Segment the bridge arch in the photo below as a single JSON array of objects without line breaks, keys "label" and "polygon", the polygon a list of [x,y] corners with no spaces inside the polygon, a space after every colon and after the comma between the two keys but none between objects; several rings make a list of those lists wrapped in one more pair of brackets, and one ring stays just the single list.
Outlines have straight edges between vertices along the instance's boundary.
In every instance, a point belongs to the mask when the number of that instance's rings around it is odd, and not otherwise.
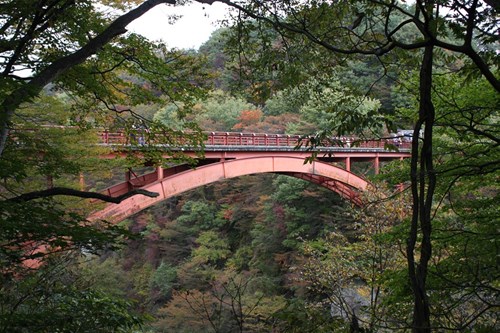
[{"label": "bridge arch", "polygon": [[104,219],[116,223],[148,207],[167,199],[197,187],[223,180],[251,174],[270,173],[282,174],[299,178],[318,184],[338,193],[343,197],[358,205],[362,204],[358,194],[370,185],[367,181],[354,174],[336,166],[320,161],[304,164],[304,159],[300,157],[284,156],[259,156],[222,161],[181,172],[145,185],[143,189],[160,194],[155,198],[139,195],[133,196],[118,204],[110,204],[103,209],[92,214],[89,219],[93,220]]}]

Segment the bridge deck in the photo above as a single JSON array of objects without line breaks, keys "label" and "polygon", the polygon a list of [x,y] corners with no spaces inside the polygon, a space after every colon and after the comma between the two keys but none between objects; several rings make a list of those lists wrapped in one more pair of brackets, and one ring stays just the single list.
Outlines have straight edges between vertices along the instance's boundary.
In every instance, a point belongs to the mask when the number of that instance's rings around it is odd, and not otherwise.
[{"label": "bridge deck", "polygon": [[[207,148],[222,149],[225,147],[231,147],[231,149],[246,149],[250,150],[271,149],[293,149],[300,145],[304,149],[310,146],[311,138],[307,136],[280,134],[254,133],[218,132],[204,132],[205,138],[204,143]],[[342,136],[344,137],[332,137],[318,145],[314,150],[324,151],[365,148],[369,149],[374,148],[385,150],[390,146],[395,146],[400,149],[411,149],[411,142],[407,141],[403,141],[397,138],[366,139],[354,137]],[[120,146],[127,145],[137,146],[146,145],[154,145],[161,144],[161,139],[157,140],[144,131],[138,130],[127,134],[124,132],[113,132],[103,131],[99,133],[102,145],[116,145]]]}]

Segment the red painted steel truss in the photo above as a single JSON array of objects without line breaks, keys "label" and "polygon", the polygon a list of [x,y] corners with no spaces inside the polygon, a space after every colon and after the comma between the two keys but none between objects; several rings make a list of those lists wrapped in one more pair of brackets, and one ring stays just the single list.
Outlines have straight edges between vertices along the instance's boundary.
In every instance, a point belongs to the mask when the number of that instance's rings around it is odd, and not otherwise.
[{"label": "red painted steel truss", "polygon": [[337,180],[329,178],[324,176],[309,174],[286,172],[281,173],[281,174],[301,179],[317,184],[337,193],[342,197],[350,201],[358,206],[362,206],[362,201],[360,197],[360,193],[358,189],[353,188]]},{"label": "red painted steel truss", "polygon": [[[181,148],[186,154],[199,159],[199,167],[192,169],[185,165],[180,165],[167,168],[158,168],[153,172],[138,176],[129,171],[124,182],[115,185],[102,192],[111,196],[118,196],[136,188],[140,188],[159,193],[158,197],[154,198],[138,195],[125,200],[119,204],[110,204],[103,209],[92,214],[89,219],[104,219],[117,222],[150,206],[168,198],[197,187],[219,181],[245,175],[263,173],[278,173],[306,180],[332,190],[357,205],[361,205],[360,192],[366,189],[369,185],[368,181],[350,172],[352,163],[369,162],[373,164],[374,172],[378,173],[381,162],[410,157],[408,142],[399,142],[399,150],[393,151],[386,149],[389,144],[394,146],[395,142],[391,139],[383,140],[362,140],[352,137],[332,138],[315,149],[318,153],[316,160],[311,163],[304,163],[305,159],[311,156],[312,151],[302,148],[308,144],[308,139],[297,135],[212,132],[206,134],[204,159],[197,158],[197,149],[188,146]],[[138,130],[133,133],[134,143],[130,138],[130,133],[102,131],[100,135],[102,144],[114,148],[109,157],[122,154],[123,147],[129,148],[137,144],[137,150],[140,154],[140,147],[155,144],[139,138],[145,134]],[[296,148],[300,141],[302,145],[301,149]]]},{"label": "red painted steel truss", "polygon": [[[245,175],[264,173],[276,173],[291,176],[315,183],[336,192],[346,199],[357,205],[361,205],[360,192],[366,189],[369,185],[368,181],[350,172],[352,163],[363,162],[371,162],[377,174],[382,161],[407,158],[411,155],[408,150],[391,151],[378,147],[334,147],[326,153],[319,153],[317,159],[311,163],[304,163],[305,159],[311,156],[311,152],[304,149],[297,149],[293,146],[281,145],[278,150],[276,145],[266,146],[257,146],[245,145],[206,145],[205,150],[205,157],[200,162],[199,167],[192,169],[185,165],[174,166],[170,168],[158,168],[153,172],[140,176],[136,176],[128,172],[126,176],[126,181],[111,187],[102,192],[112,196],[118,196],[136,188],[140,188],[159,193],[158,197],[154,198],[138,195],[130,198],[119,204],[110,204],[102,210],[92,214],[91,219],[104,219],[117,222],[148,207],[168,198],[197,187],[219,181]],[[196,157],[196,151],[184,148],[184,152],[192,157]],[[279,140],[267,140],[268,144],[272,142],[282,144]],[[115,154],[120,154],[120,150],[115,150]]]}]

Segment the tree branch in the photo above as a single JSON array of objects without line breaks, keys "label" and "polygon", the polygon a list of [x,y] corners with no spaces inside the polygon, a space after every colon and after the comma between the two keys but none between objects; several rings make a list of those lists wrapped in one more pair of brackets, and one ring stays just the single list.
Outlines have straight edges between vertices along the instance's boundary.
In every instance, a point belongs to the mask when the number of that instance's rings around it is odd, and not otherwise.
[{"label": "tree branch", "polygon": [[148,197],[157,197],[160,195],[156,192],[152,192],[142,189],[136,189],[128,192],[119,196],[115,197],[110,196],[95,192],[82,191],[69,188],[59,187],[54,187],[54,188],[26,193],[13,198],[8,199],[7,201],[12,202],[23,202],[60,195],[70,196],[83,198],[88,199],[96,199],[101,200],[107,202],[119,204],[126,199],[135,195],[139,194],[144,195]]},{"label": "tree branch", "polygon": [[[10,120],[14,112],[22,103],[39,94],[43,87],[54,80],[59,76],[70,68],[83,62],[88,58],[96,53],[104,46],[116,37],[126,32],[126,26],[156,6],[162,4],[175,4],[177,0],[149,0],[144,2],[136,8],[119,17],[107,27],[107,28],[81,48],[73,53],[56,60],[42,71],[34,76],[31,81],[13,92],[3,100],[0,106],[0,156],[2,155],[8,134]],[[208,1],[199,1],[203,3]]]}]

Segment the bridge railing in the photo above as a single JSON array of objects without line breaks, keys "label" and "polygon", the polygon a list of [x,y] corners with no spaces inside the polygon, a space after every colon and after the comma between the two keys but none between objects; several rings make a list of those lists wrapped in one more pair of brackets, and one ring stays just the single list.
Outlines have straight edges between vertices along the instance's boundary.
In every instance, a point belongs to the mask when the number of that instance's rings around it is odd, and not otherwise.
[{"label": "bridge railing", "polygon": [[[301,143],[302,147],[307,147],[309,142],[308,137],[298,135],[255,133],[224,132],[205,132],[206,139],[203,144],[213,146],[252,146],[285,147],[295,147]],[[362,139],[351,136],[344,136],[340,137],[333,137],[328,140],[321,143],[318,147],[371,148],[377,148],[382,149],[386,148],[388,144],[400,148],[407,149],[411,149],[411,139],[406,136],[376,139]],[[132,131],[119,131],[97,130],[100,139],[100,143],[106,145],[132,145],[161,144],[160,136],[156,137],[144,129],[137,129]],[[60,126],[41,126],[44,128],[58,128],[63,129],[76,127]],[[16,137],[16,130],[12,130],[10,134],[15,140]],[[23,129],[23,131],[35,131],[38,129]]]},{"label": "bridge railing", "polygon": [[[216,146],[257,146],[280,147],[296,147],[300,142],[304,148],[308,145],[308,138],[299,135],[252,133],[224,132],[206,132],[205,145]],[[335,137],[330,140],[324,142],[319,146],[326,147],[340,147],[349,148],[353,147],[366,148],[385,148],[388,144],[396,146],[399,148],[411,148],[411,142],[401,141],[393,139],[386,139],[368,140],[351,137]],[[131,133],[119,132],[110,132],[105,130],[100,132],[101,143],[106,145],[138,143],[139,144],[148,144],[152,142],[146,142],[145,137],[151,138],[140,130]]]},{"label": "bridge railing", "polygon": [[207,139],[205,142],[206,145],[240,146],[296,146],[300,139],[300,135],[271,134],[257,133],[244,133],[222,132],[211,132],[207,134]]},{"label": "bridge railing", "polygon": [[100,133],[101,143],[106,144],[127,144],[128,142],[129,141],[125,132],[110,132],[106,130]]}]

